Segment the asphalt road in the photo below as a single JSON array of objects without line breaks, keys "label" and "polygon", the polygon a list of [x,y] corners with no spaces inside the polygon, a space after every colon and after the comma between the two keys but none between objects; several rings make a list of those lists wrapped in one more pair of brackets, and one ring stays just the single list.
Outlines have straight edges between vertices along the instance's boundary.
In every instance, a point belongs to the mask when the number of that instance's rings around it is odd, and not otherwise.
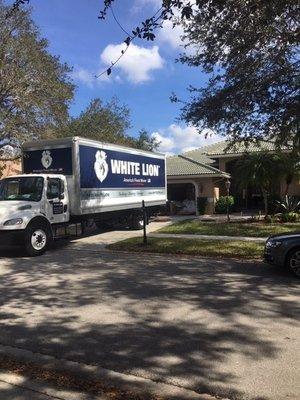
[{"label": "asphalt road", "polygon": [[194,389],[200,393],[204,392],[234,399],[300,399],[299,295],[299,281],[287,273],[260,263],[198,258],[112,253],[103,251],[102,246],[88,245],[89,238],[72,244],[59,246],[54,250],[39,258],[29,258],[16,255],[16,251],[0,252],[0,343],[77,361],[99,365],[117,371],[129,373]]}]

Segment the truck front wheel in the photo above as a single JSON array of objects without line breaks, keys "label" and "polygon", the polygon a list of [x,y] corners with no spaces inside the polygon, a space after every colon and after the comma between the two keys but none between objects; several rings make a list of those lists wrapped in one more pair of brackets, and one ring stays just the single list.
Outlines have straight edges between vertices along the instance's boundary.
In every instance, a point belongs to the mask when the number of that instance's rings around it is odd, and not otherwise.
[{"label": "truck front wheel", "polygon": [[52,237],[50,228],[46,224],[42,224],[32,223],[26,228],[25,235],[25,250],[29,256],[38,256],[43,254],[46,250],[50,244]]}]

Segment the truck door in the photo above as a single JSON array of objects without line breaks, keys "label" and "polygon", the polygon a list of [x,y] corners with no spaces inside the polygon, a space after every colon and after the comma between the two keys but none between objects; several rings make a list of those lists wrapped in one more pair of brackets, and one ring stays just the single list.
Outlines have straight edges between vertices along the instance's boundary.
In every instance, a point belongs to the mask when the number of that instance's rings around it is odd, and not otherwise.
[{"label": "truck door", "polygon": [[47,205],[46,210],[48,219],[52,223],[61,223],[69,221],[69,214],[68,193],[67,189],[66,184],[61,178],[52,177],[47,179]]}]

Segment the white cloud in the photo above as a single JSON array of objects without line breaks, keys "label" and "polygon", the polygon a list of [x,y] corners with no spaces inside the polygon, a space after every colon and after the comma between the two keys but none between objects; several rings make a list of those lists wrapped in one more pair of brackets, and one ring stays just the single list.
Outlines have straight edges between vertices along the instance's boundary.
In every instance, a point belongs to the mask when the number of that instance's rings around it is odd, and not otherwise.
[{"label": "white cloud", "polygon": [[[159,29],[155,32],[157,37],[157,39],[160,43],[164,43],[170,46],[171,48],[176,49],[182,47],[183,43],[181,36],[184,34],[182,25],[176,25],[174,28],[172,20],[167,20],[163,22],[163,27]],[[141,12],[147,5],[151,6],[154,11],[158,10],[162,4],[162,0],[135,0],[132,11],[135,13]],[[175,8],[173,9],[174,15],[174,21],[179,20],[180,12]]]},{"label": "white cloud", "polygon": [[91,88],[92,87],[94,86],[95,80],[95,76],[90,72],[87,69],[79,67],[80,68],[76,68],[70,74],[72,78],[73,79],[82,83]]},{"label": "white cloud", "polygon": [[155,138],[159,143],[160,141],[159,150],[161,152],[170,154],[172,151],[176,146],[173,138],[172,137],[164,136],[164,134],[162,133],[157,132],[153,132],[151,136]]},{"label": "white cloud", "polygon": [[[199,134],[198,129],[192,126],[187,126],[183,127],[176,124],[172,124],[168,127],[152,133],[152,137],[154,137],[161,142],[159,147],[159,151],[169,154],[179,154],[188,151],[222,140],[218,135],[209,130],[205,130]],[[205,136],[208,132],[208,137],[206,138]]]},{"label": "white cloud", "polygon": [[[122,53],[122,51],[126,49],[126,44],[109,44],[100,55],[100,64],[97,72],[81,67],[76,67],[70,75],[74,80],[92,88],[104,82],[113,82],[122,83],[124,79],[136,84],[149,81],[152,77],[151,73],[155,70],[163,68],[164,60],[159,53],[159,47],[155,46],[148,48],[136,45],[132,43],[124,55],[119,60],[115,66],[112,74],[108,76],[106,70],[109,66],[119,58]],[[117,69],[121,73],[117,74]]]},{"label": "white cloud", "polygon": [[88,69],[80,67],[75,67],[75,68],[71,73],[70,75],[72,79],[73,79],[77,82],[81,83],[90,88],[93,88],[100,84],[104,82],[110,82],[115,81],[119,83],[121,82],[121,79],[119,75],[107,76],[107,74],[106,73],[100,76],[97,76],[105,69],[104,67],[95,74],[95,70],[94,72],[88,70]]},{"label": "white cloud", "polygon": [[158,9],[160,8],[162,4],[162,0],[135,0],[133,4],[132,10],[130,10],[134,13],[137,13],[141,11],[144,7],[149,5],[153,7],[153,9]]},{"label": "white cloud", "polygon": [[161,42],[166,43],[174,49],[182,48],[183,50],[183,45],[184,43],[181,38],[183,34],[183,29],[181,25],[177,25],[173,28],[173,22],[169,20],[168,20],[163,23],[163,26],[158,33],[158,40]]},{"label": "white cloud", "polygon": [[[114,67],[116,69],[120,70],[130,82],[137,83],[142,83],[150,80],[152,71],[163,68],[164,60],[160,55],[158,46],[154,46],[150,48],[141,47],[132,43],[124,55]],[[108,66],[120,56],[121,52],[125,50],[126,46],[125,44],[117,44],[119,45],[109,44],[103,51],[100,57],[102,62],[107,66]]]}]

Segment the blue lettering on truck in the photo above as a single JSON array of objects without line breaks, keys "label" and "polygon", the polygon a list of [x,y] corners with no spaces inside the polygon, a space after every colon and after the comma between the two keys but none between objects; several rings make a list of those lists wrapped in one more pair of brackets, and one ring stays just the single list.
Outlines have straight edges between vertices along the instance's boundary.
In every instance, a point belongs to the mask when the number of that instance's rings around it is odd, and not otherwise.
[{"label": "blue lettering on truck", "polygon": [[165,188],[165,161],[164,159],[130,153],[102,148],[101,149],[89,146],[80,145],[79,149],[80,161],[80,186],[82,189],[95,188],[107,189],[112,188],[131,188]]},{"label": "blue lettering on truck", "polygon": [[34,150],[24,151],[23,156],[23,165],[24,173],[57,173],[67,175],[72,175],[72,150],[70,146],[66,148],[56,148],[50,149]]}]

